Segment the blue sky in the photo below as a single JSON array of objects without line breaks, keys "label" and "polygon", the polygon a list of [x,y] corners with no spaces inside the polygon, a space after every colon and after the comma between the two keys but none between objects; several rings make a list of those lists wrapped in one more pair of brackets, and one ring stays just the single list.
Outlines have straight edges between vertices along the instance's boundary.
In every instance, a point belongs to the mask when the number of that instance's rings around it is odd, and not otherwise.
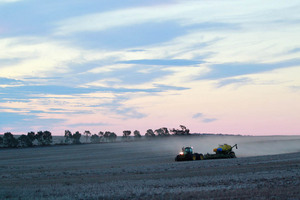
[{"label": "blue sky", "polygon": [[143,133],[150,128],[156,129],[162,127],[175,128],[184,123],[193,132],[206,132],[263,135],[284,134],[300,134],[298,122],[300,110],[298,103],[300,99],[299,89],[300,83],[298,76],[300,72],[300,4],[297,0],[281,1],[222,1],[218,0],[184,1],[176,0],[158,1],[154,0],[96,1],[47,1],[43,2],[32,0],[0,0],[0,111],[1,115],[0,132],[25,133],[29,131],[50,130],[56,135],[62,135],[65,129],[76,131],[90,130],[95,133],[108,130],[114,131],[121,136],[123,130],[139,130]]}]

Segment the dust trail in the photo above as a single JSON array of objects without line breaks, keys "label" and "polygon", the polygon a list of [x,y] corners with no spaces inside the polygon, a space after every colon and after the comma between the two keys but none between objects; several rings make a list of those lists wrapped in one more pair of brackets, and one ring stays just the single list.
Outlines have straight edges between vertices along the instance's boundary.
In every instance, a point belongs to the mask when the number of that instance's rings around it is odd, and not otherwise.
[{"label": "dust trail", "polygon": [[268,155],[281,154],[285,153],[300,152],[300,136],[190,136],[188,137],[175,137],[156,139],[151,141],[147,141],[143,142],[146,148],[147,147],[149,151],[171,154],[177,154],[183,146],[191,146],[194,148],[194,152],[203,153],[213,153],[213,149],[217,147],[220,144],[226,143],[232,145],[237,144],[239,149],[233,149],[238,157],[242,157],[255,156]]}]

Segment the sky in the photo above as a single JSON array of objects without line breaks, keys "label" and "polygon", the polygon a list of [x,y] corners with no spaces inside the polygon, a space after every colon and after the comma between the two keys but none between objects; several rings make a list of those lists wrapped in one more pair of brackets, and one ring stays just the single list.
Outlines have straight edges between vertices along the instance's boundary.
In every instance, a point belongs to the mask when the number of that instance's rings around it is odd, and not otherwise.
[{"label": "sky", "polygon": [[125,130],[139,130],[142,135],[149,129],[157,129],[162,127],[177,128],[183,124],[193,133],[213,133],[255,135],[300,135],[300,2],[296,0],[248,0],[244,1],[228,0],[111,0],[107,1],[67,0],[63,1],[55,0],[0,0],[0,133],[9,132],[19,134],[31,131],[49,130],[54,135],[63,135],[65,130],[97,133],[101,131],[113,131],[119,135]]}]

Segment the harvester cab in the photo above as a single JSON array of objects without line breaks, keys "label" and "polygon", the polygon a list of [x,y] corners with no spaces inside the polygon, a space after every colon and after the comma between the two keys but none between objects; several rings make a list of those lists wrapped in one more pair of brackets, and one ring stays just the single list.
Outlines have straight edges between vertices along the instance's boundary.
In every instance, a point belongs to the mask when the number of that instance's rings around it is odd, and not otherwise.
[{"label": "harvester cab", "polygon": [[203,159],[203,155],[198,153],[194,153],[192,147],[182,147],[182,149],[180,153],[175,157],[175,161],[182,161],[197,160],[201,160]]},{"label": "harvester cab", "polygon": [[193,154],[193,147],[182,147],[182,151],[179,153],[185,155],[189,154]]}]

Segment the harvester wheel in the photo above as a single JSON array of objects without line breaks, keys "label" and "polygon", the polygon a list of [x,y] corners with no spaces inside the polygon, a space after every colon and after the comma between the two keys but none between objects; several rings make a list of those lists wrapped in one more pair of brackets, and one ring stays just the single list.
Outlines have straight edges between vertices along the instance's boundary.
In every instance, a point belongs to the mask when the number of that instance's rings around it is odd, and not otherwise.
[{"label": "harvester wheel", "polygon": [[229,154],[231,158],[236,158],[235,153],[234,152],[230,152],[230,154]]},{"label": "harvester wheel", "polygon": [[177,155],[175,158],[175,161],[183,161],[185,159],[181,157],[182,156]]},{"label": "harvester wheel", "polygon": [[200,154],[200,160],[204,160],[204,158],[203,154]]},{"label": "harvester wheel", "polygon": [[196,155],[193,155],[192,158],[195,162],[196,159]]}]

